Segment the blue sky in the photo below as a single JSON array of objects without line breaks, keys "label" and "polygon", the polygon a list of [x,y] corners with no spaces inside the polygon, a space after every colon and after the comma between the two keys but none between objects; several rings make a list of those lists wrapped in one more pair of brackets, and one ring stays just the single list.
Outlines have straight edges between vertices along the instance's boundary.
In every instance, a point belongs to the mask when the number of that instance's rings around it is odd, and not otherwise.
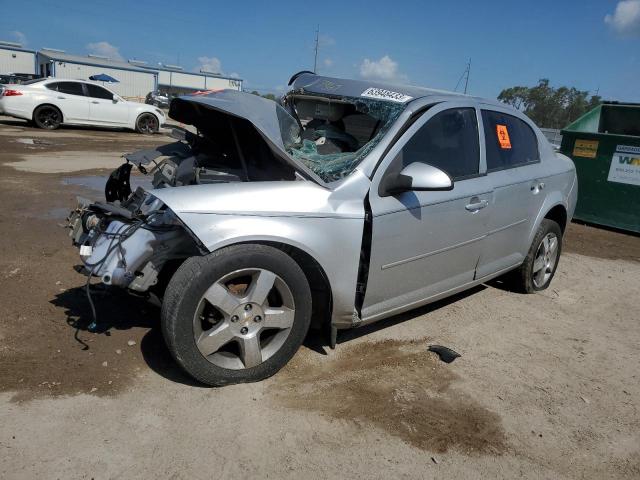
[{"label": "blue sky", "polygon": [[494,98],[504,87],[535,84],[539,78],[548,77],[554,85],[567,85],[599,93],[607,99],[640,101],[640,0],[472,1],[429,2],[409,1],[269,2],[250,0],[239,2],[175,1],[51,0],[17,2],[10,8],[3,8],[0,18],[0,39],[24,42],[30,48],[52,47],[79,54],[95,53],[181,65],[187,70],[198,70],[202,65],[245,79],[245,88],[265,92],[281,91],[292,73],[313,67],[313,48],[316,25],[320,25],[319,73],[355,78],[378,78],[453,90],[470,57],[472,62],[469,93]]}]

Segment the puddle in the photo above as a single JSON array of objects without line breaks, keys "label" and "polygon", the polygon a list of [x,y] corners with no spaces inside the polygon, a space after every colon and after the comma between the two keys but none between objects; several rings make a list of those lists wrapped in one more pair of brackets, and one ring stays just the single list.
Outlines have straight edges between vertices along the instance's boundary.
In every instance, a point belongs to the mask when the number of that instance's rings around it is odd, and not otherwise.
[{"label": "puddle", "polygon": [[16,138],[14,141],[17,143],[19,143],[27,145],[40,145],[44,146],[53,145],[53,143],[49,141],[43,139],[35,138]]},{"label": "puddle", "polygon": [[453,384],[461,379],[450,366],[441,363],[435,354],[426,351],[426,339],[405,342],[392,340],[341,347],[335,358],[312,362],[299,355],[274,378],[275,382],[270,388],[277,401],[286,407],[304,411],[311,411],[350,423],[359,428],[374,426],[422,450],[441,453],[453,449],[469,454],[503,454],[508,447],[500,416],[489,410],[472,397],[453,388]]},{"label": "puddle", "polygon": [[69,207],[57,207],[50,210],[38,216],[38,218],[58,220],[62,220],[66,219],[69,215],[71,208]]},{"label": "puddle", "polygon": [[[70,186],[79,186],[103,193],[104,191],[108,176],[97,176],[85,176],[67,177],[62,179],[62,184]],[[130,180],[132,190],[135,191],[140,186],[147,190],[153,189],[152,180],[152,176],[131,175]]]}]

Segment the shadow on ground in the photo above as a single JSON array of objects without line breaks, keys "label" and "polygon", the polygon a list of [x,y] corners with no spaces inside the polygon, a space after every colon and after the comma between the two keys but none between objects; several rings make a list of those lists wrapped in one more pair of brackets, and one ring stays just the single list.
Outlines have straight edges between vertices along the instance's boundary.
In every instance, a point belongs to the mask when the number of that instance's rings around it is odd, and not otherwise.
[{"label": "shadow on ground", "polygon": [[[158,305],[151,302],[148,298],[133,296],[120,289],[93,285],[91,291],[97,314],[97,326],[92,324],[93,318],[85,287],[72,288],[57,295],[51,303],[63,309],[67,319],[66,321],[79,347],[83,350],[109,349],[109,343],[115,349],[116,342],[107,338],[117,335],[121,332],[144,330],[138,338],[141,355],[146,365],[159,375],[171,381],[191,386],[206,387],[186,374],[176,363],[167,349],[160,328],[160,309]],[[362,327],[339,332],[337,344],[344,344],[369,334],[424,315],[481,291],[487,287],[480,286],[423,307]],[[328,339],[320,332],[312,331],[305,340],[303,347],[323,356],[327,355]]]}]

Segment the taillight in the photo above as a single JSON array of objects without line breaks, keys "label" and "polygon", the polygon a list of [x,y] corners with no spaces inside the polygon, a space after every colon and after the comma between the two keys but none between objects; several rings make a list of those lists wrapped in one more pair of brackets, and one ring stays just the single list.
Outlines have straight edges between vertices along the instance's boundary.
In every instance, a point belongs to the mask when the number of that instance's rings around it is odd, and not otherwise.
[{"label": "taillight", "polygon": [[20,91],[18,90],[6,89],[2,94],[2,96],[19,96],[24,94]]}]

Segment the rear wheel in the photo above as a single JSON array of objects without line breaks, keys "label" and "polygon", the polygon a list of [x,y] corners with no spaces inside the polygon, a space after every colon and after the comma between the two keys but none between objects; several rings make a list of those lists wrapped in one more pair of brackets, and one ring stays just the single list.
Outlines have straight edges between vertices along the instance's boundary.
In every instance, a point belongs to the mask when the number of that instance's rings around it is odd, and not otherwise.
[{"label": "rear wheel", "polygon": [[157,132],[159,128],[159,123],[158,118],[154,115],[150,113],[142,113],[138,118],[136,122],[136,131],[143,134],[153,134]]},{"label": "rear wheel", "polygon": [[62,114],[58,108],[48,105],[44,105],[39,107],[34,111],[33,118],[34,123],[40,128],[44,129],[53,130],[58,129],[62,122]]},{"label": "rear wheel", "polygon": [[176,360],[191,376],[204,383],[215,386],[235,383],[259,381],[274,374],[286,364],[302,344],[309,327],[311,314],[311,293],[306,277],[296,262],[283,252],[270,246],[245,244],[225,248],[204,257],[193,257],[185,261],[177,271],[168,285],[162,306],[162,329],[169,349]]},{"label": "rear wheel", "polygon": [[548,219],[543,219],[523,264],[511,275],[513,286],[517,289],[526,293],[534,293],[546,289],[549,285],[555,274],[558,264],[562,248],[562,232],[560,227],[555,221]]}]

